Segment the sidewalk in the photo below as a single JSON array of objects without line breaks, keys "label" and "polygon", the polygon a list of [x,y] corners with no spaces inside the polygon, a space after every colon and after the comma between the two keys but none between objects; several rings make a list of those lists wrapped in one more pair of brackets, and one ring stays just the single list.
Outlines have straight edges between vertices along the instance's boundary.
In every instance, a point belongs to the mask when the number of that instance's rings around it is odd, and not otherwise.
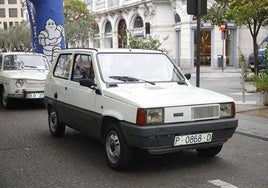
[{"label": "sidewalk", "polygon": [[[268,141],[268,118],[259,117],[250,115],[243,114],[240,112],[259,109],[268,108],[268,106],[264,106],[261,102],[260,97],[260,93],[245,93],[245,100],[243,100],[242,86],[241,81],[241,68],[225,68],[223,73],[221,69],[216,70],[212,70],[209,68],[202,68],[201,66],[200,73],[200,87],[222,93],[231,97],[235,100],[237,113],[236,116],[239,120],[238,127],[236,130],[236,133]],[[190,81],[195,86],[196,78],[196,70],[194,69],[192,70],[181,70],[185,73],[191,73],[192,77]]]}]

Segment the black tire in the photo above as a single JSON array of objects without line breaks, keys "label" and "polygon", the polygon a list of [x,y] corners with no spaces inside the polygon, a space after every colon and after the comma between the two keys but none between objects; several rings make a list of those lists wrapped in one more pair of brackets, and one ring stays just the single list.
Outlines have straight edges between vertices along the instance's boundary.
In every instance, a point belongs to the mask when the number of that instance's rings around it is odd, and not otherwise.
[{"label": "black tire", "polygon": [[49,107],[48,114],[48,119],[49,129],[51,133],[54,137],[62,137],[65,131],[65,125],[60,122],[59,121],[58,116],[56,111],[52,106],[50,109]]},{"label": "black tire", "polygon": [[9,109],[10,108],[12,103],[11,104],[11,99],[10,98],[5,96],[5,91],[3,88],[1,91],[1,101],[4,108]]},{"label": "black tire", "polygon": [[107,128],[104,137],[105,152],[106,156],[106,161],[109,167],[110,167],[115,170],[120,171],[125,170],[129,165],[131,161],[132,157],[132,149],[127,143],[123,135],[121,130],[118,125],[119,124],[113,123],[111,123]]},{"label": "black tire", "polygon": [[219,146],[212,147],[206,148],[196,149],[199,154],[203,156],[210,157],[217,155],[221,150],[223,146],[221,145]]}]

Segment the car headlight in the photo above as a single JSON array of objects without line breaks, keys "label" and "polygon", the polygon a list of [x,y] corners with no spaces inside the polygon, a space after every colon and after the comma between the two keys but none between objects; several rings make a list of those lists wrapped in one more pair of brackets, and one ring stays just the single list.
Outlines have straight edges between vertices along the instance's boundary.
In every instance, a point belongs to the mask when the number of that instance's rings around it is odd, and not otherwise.
[{"label": "car headlight", "polygon": [[224,103],[220,104],[220,118],[225,118],[234,117],[236,112],[235,107],[235,103],[233,102],[231,103]]},{"label": "car headlight", "polygon": [[18,79],[15,84],[16,86],[16,87],[20,88],[23,87],[24,83],[24,80],[20,79]]},{"label": "car headlight", "polygon": [[139,125],[149,125],[162,124],[164,120],[164,112],[163,108],[155,108],[147,109],[139,108],[137,111],[137,116],[136,123]]}]

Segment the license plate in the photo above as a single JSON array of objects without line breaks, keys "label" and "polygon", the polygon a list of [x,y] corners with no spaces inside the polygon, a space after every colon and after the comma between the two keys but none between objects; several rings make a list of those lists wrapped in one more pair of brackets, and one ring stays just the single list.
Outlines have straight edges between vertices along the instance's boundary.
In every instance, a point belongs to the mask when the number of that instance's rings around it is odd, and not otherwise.
[{"label": "license plate", "polygon": [[44,93],[28,93],[27,96],[27,98],[43,98],[44,97]]},{"label": "license plate", "polygon": [[212,140],[212,133],[202,133],[200,134],[183,135],[181,136],[175,136],[174,142],[174,146],[188,145],[202,143],[211,142]]}]

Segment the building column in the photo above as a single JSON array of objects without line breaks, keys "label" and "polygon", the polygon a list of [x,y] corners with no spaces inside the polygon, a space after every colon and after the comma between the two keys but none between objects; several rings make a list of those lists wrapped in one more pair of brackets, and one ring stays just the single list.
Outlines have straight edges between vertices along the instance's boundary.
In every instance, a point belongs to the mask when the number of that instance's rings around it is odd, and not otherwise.
[{"label": "building column", "polygon": [[194,57],[195,56],[191,54],[194,53],[193,48],[191,44],[193,44],[194,43],[190,40],[192,39],[191,32],[190,22],[181,22],[181,36],[180,45],[181,49],[180,64],[181,69],[192,69],[192,68],[194,64],[194,59],[190,57]]}]

